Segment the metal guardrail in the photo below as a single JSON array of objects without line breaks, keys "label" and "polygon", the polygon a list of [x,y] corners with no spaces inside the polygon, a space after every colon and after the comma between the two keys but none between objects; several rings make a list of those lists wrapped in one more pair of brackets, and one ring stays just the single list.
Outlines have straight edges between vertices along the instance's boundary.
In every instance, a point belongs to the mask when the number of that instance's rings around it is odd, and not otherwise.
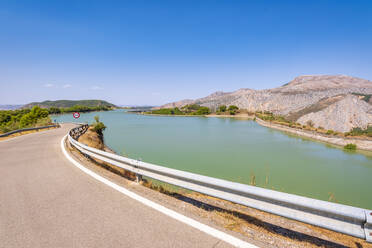
[{"label": "metal guardrail", "polygon": [[6,133],[0,134],[0,137],[6,137],[13,134],[21,132],[29,131],[34,130],[46,129],[47,128],[57,127],[60,125],[56,124],[55,125],[51,125],[39,127],[29,128],[20,129],[12,131]]},{"label": "metal guardrail", "polygon": [[111,164],[135,173],[138,181],[144,176],[187,189],[243,205],[288,218],[321,227],[367,240],[368,242],[372,242],[372,210],[365,209],[319,200],[262,188],[233,182],[201,175],[173,169],[128,158],[96,149],[80,143],[76,139],[88,129],[87,124],[71,129],[68,136],[69,143],[84,154]]}]

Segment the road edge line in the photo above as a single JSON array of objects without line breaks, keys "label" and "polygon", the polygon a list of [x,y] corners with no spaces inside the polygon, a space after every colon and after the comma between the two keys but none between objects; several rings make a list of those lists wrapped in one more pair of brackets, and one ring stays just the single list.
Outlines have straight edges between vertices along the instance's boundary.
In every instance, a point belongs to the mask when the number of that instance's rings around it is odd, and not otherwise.
[{"label": "road edge line", "polygon": [[236,247],[249,248],[257,248],[259,247],[239,239],[221,231],[199,222],[191,218],[185,216],[150,200],[141,196],[118,185],[88,169],[72,158],[67,152],[64,144],[67,137],[66,134],[61,140],[61,148],[63,153],[68,160],[75,166],[87,174],[110,187],[131,198],[140,202],[145,205],[154,209],[172,218],[184,223],[205,233],[232,245]]}]

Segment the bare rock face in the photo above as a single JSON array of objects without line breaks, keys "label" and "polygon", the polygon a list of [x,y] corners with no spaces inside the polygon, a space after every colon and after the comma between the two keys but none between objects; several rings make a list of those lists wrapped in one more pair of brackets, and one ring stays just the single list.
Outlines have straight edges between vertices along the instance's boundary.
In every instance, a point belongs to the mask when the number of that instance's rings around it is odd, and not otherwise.
[{"label": "bare rock face", "polygon": [[156,107],[153,109],[166,108],[174,108],[178,107],[179,108],[186,105],[191,104],[195,101],[190,99],[189,99],[186,99],[176,102],[166,104],[160,107]]},{"label": "bare rock face", "polygon": [[[305,75],[296,78],[290,82],[278,88],[263,90],[241,89],[234,92],[217,92],[206,97],[194,100],[185,100],[164,105],[160,108],[181,107],[188,104],[199,104],[215,110],[221,105],[235,105],[242,109],[246,109],[251,112],[260,111],[269,111],[279,115],[297,117],[291,121],[296,121],[302,116],[310,113],[313,111],[319,111],[330,105],[336,101],[327,101],[328,98],[333,98],[337,96],[343,96],[353,94],[372,95],[372,81],[343,75]],[[345,130],[345,128],[341,128],[334,125],[328,129],[339,130]],[[364,112],[353,112],[355,115],[355,120],[359,118],[358,115]],[[358,105],[368,103],[362,100],[354,104]],[[357,120],[354,124],[358,125],[363,122]],[[322,104],[322,107],[317,106]],[[368,101],[372,101],[372,98]]]},{"label": "bare rock face", "polygon": [[354,77],[343,75],[331,76],[333,75],[306,75],[297,77],[293,80],[287,84],[283,86],[276,89],[277,91],[286,92],[301,92],[318,91],[334,89],[338,89],[361,88],[368,88],[372,87],[371,85],[371,81]]},{"label": "bare rock face", "polygon": [[360,100],[358,96],[351,95],[347,95],[341,100],[337,102],[332,104],[324,109],[317,112],[312,112],[301,117],[296,121],[304,125],[306,122],[311,121],[313,122],[315,127],[322,127],[326,129],[334,130],[340,132],[347,132],[353,128],[358,127],[364,129],[368,127],[368,125],[372,125],[372,106],[366,102],[362,100]]}]

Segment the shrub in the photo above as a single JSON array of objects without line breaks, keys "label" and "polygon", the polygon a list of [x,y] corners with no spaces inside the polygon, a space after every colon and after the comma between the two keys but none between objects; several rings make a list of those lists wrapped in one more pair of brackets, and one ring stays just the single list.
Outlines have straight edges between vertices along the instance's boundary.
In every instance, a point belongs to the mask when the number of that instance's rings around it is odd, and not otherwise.
[{"label": "shrub", "polygon": [[348,131],[348,135],[355,136],[365,136],[363,135],[367,136],[372,137],[372,126],[367,127],[366,129],[362,129],[358,127],[357,128],[353,128],[349,133]]},{"label": "shrub", "polygon": [[154,114],[169,115],[173,115],[175,114],[180,115],[185,114],[177,108],[163,108],[165,109],[160,109],[151,111],[150,113]]},{"label": "shrub", "polygon": [[193,112],[198,110],[202,107],[200,105],[196,104],[188,104],[190,105],[186,105],[182,107],[182,111],[186,112],[187,113]]},{"label": "shrub", "polygon": [[225,112],[227,108],[226,105],[221,105],[220,107],[219,105],[218,111],[221,112]]},{"label": "shrub", "polygon": [[350,143],[346,145],[345,144],[344,149],[349,150],[356,150],[357,146],[354,144]]},{"label": "shrub", "polygon": [[39,118],[40,119],[47,118],[49,114],[49,113],[46,109],[42,109],[38,106],[34,106],[29,113],[26,114],[21,117],[20,122],[20,127],[22,128],[31,126],[36,124]]},{"label": "shrub", "polygon": [[61,109],[60,109],[56,107],[52,107],[48,109],[49,114],[60,114],[61,113]]},{"label": "shrub", "polygon": [[197,115],[206,115],[210,113],[211,112],[209,108],[207,107],[201,106],[203,107],[201,107],[194,113]]},{"label": "shrub", "polygon": [[107,128],[106,127],[103,123],[99,121],[99,116],[95,116],[94,119],[95,119],[95,123],[92,124],[93,130],[94,131],[101,136],[103,135],[103,131]]},{"label": "shrub", "polygon": [[228,108],[229,111],[236,110],[240,109],[238,107],[234,105],[230,105]]},{"label": "shrub", "polygon": [[236,110],[231,110],[229,111],[230,115],[235,115],[236,114]]},{"label": "shrub", "polygon": [[48,110],[40,108],[39,106],[35,106],[31,109],[8,110],[0,111],[0,132],[8,132],[14,130],[20,129],[20,128],[40,126],[50,124],[51,120],[50,119]]},{"label": "shrub", "polygon": [[334,134],[334,131],[332,130],[327,130],[326,134],[329,135]]}]

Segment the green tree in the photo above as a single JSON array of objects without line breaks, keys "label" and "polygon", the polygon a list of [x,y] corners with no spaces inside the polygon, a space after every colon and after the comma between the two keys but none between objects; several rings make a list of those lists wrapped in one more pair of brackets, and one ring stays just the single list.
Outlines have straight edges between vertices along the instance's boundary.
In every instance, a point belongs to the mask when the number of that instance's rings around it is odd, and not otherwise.
[{"label": "green tree", "polygon": [[60,114],[61,113],[61,109],[60,109],[56,107],[50,107],[48,110],[49,114]]},{"label": "green tree", "polygon": [[234,111],[235,109],[235,111],[239,109],[236,105],[230,105],[228,108],[229,111]]},{"label": "green tree", "polygon": [[221,112],[225,112],[227,108],[226,105],[221,105],[220,107],[219,105],[218,111]]},{"label": "green tree", "polygon": [[31,126],[37,123],[39,119],[47,118],[49,114],[48,110],[44,109],[42,109],[38,106],[34,106],[29,113],[26,114],[21,117],[20,122],[20,127],[22,128],[26,127]]},{"label": "green tree", "polygon": [[103,131],[106,129],[106,125],[105,127],[104,123],[100,122],[99,117],[100,116],[96,116],[94,117],[95,121],[92,125],[93,127],[93,131],[95,131],[98,135],[102,136],[103,135]]},{"label": "green tree", "polygon": [[210,110],[208,107],[201,106],[203,107],[201,107],[195,112],[197,116],[198,115],[206,115],[212,112]]}]

